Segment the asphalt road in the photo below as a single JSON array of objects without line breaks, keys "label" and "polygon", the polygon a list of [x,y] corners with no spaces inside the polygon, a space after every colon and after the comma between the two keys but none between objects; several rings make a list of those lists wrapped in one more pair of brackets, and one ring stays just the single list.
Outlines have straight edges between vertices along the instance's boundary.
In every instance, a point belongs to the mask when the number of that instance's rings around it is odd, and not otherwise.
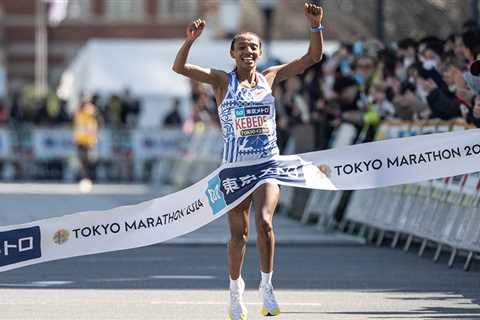
[{"label": "asphalt road", "polygon": [[[225,319],[228,300],[225,253],[225,247],[218,245],[196,246],[186,245],[158,245],[150,247],[114,253],[83,257],[47,263],[2,273],[0,283],[0,319]],[[312,245],[292,246],[278,246],[274,282],[283,312],[279,319],[480,319],[480,283],[479,270],[464,272],[459,269],[450,270],[443,264],[433,264],[430,260],[396,250],[359,246]],[[251,319],[262,319],[258,313],[260,306],[257,289],[259,279],[257,254],[254,246],[249,246],[243,272],[247,287],[246,299]]]},{"label": "asphalt road", "polygon": [[[200,230],[184,241],[130,250],[51,262],[0,273],[0,319],[211,319],[225,319],[228,301],[225,238],[219,231],[225,229],[220,221],[204,230]],[[420,258],[412,252],[367,246],[330,234],[319,235],[319,231],[312,227],[300,226],[292,221],[284,221],[279,218],[280,233],[285,237],[277,249],[274,285],[283,313],[275,319],[309,320],[326,319],[480,319],[480,263],[476,260],[470,272],[463,272],[459,264],[453,270],[446,267],[446,255],[438,265],[431,262],[432,251]],[[93,208],[102,209],[152,198],[152,194],[120,195],[94,194],[82,197],[34,192],[26,196],[19,191],[15,194],[1,193],[0,218],[9,223],[18,223],[33,220],[40,215],[54,216]],[[246,300],[251,319],[262,319],[259,312],[261,306],[257,291],[259,278],[257,253],[253,244],[248,247],[243,274],[247,285]],[[216,235],[220,241],[198,241]],[[301,235],[305,236],[302,241],[296,241]]]}]

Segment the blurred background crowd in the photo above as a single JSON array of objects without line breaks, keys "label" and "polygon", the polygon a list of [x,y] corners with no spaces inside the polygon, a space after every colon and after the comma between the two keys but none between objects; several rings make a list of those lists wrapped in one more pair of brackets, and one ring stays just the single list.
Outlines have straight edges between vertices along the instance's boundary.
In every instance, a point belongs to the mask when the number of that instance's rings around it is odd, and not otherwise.
[{"label": "blurred background crowd", "polygon": [[[457,33],[452,33],[446,38],[427,36],[420,39],[406,38],[386,44],[374,39],[340,44],[339,49],[329,55],[325,55],[322,61],[298,77],[290,79],[274,89],[277,103],[277,125],[280,139],[279,144],[283,150],[289,137],[300,131],[299,138],[312,141],[303,143],[305,150],[295,150],[299,152],[329,148],[333,131],[342,123],[348,123],[354,126],[361,141],[372,141],[376,128],[383,120],[394,119],[417,121],[430,119],[451,120],[463,120],[474,127],[480,127],[480,96],[471,89],[464,78],[464,73],[470,73],[470,68],[474,61],[480,57],[480,30],[474,21],[465,21]],[[209,87],[196,83],[192,83],[192,121],[218,125],[215,101]]]},{"label": "blurred background crowd", "polygon": [[[30,0],[26,1],[0,0],[2,42],[0,80],[0,126],[9,132],[12,146],[11,156],[0,153],[3,164],[6,157],[13,164],[11,169],[3,171],[3,177],[22,179],[32,178],[14,159],[33,158],[35,140],[31,132],[32,128],[72,128],[81,168],[86,155],[80,149],[94,150],[100,141],[100,131],[110,130],[114,137],[109,142],[117,152],[133,141],[125,132],[146,129],[140,119],[152,106],[150,102],[146,107],[144,95],[133,80],[123,79],[122,86],[108,89],[88,90],[88,83],[83,83],[85,89],[66,93],[57,89],[62,79],[62,72],[88,40],[94,38],[143,38],[182,39],[187,22],[197,16],[206,16],[209,23],[206,39],[227,39],[246,26],[261,35],[265,44],[264,57],[258,69],[289,61],[272,50],[275,41],[289,39],[305,41],[308,33],[300,8],[304,1],[156,0]],[[480,127],[480,96],[469,87],[465,79],[474,61],[480,57],[479,1],[406,1],[398,8],[398,1],[378,0],[355,1],[348,0],[331,1],[317,1],[326,11],[324,36],[328,43],[323,60],[300,76],[290,79],[274,89],[277,105],[277,125],[280,149],[284,151],[290,139],[296,140],[294,153],[331,148],[333,133],[343,124],[349,124],[355,131],[351,143],[369,141],[374,138],[376,129],[383,120],[394,119],[417,121],[435,119],[464,121],[474,127]],[[165,110],[160,117],[149,122],[159,131],[167,129],[179,130],[186,135],[219,126],[216,104],[210,87],[190,81],[186,96],[173,95],[152,108]],[[139,64],[143,57],[135,57],[134,61],[122,61],[126,70],[128,64]],[[353,14],[358,16],[352,25],[345,17]],[[68,46],[60,60],[57,56],[60,49]],[[88,109],[90,119],[78,115]],[[96,175],[78,172],[77,178]],[[122,180],[133,180],[132,174],[128,173]],[[126,151],[121,154],[128,158],[134,151]],[[174,75],[170,73],[159,75],[166,79]],[[173,61],[172,57],[163,64],[170,66]],[[52,177],[48,175],[32,175],[38,178]],[[50,37],[42,41],[42,32]],[[72,106],[72,94],[78,95]],[[292,12],[291,17],[284,19],[287,12]],[[229,54],[225,46],[222,56]]]}]

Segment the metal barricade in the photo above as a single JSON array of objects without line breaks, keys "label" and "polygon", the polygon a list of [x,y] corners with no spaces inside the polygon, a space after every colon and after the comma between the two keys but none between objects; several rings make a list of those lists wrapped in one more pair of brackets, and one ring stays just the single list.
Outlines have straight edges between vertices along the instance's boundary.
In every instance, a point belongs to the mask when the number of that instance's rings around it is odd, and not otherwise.
[{"label": "metal barricade", "polygon": [[[404,233],[407,237],[403,249],[408,250],[413,242],[419,238],[421,242],[418,254],[422,255],[426,248],[436,245],[436,250],[433,259],[438,260],[442,250],[448,247],[451,251],[448,265],[452,266],[459,251],[463,250],[467,252],[467,258],[463,269],[468,270],[472,259],[480,250],[480,173],[473,174],[393,187],[355,192],[347,208],[345,217],[350,225],[349,231],[353,232],[356,225],[360,224],[359,235],[367,237],[370,241],[374,239],[376,230],[378,230],[377,245],[382,244],[385,233],[390,231],[394,233],[390,247],[396,247]],[[378,129],[377,140],[414,135],[447,132],[451,130],[465,130],[468,126],[462,121],[449,122],[434,120],[417,123],[408,123],[386,122]]]},{"label": "metal barricade", "polygon": [[[312,220],[317,220],[317,227],[331,229],[336,223],[334,216],[341,200],[342,196],[342,191],[312,190],[309,196],[303,212],[301,216],[301,220],[303,223],[307,223]],[[353,144],[357,132],[355,126],[348,124],[343,124],[335,130],[333,137],[332,148],[336,148]]]}]

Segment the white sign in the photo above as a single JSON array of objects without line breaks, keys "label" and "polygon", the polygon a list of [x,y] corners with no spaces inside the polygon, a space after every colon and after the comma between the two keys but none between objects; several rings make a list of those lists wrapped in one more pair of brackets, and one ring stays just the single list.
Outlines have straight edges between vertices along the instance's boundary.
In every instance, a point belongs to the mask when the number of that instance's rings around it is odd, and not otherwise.
[{"label": "white sign", "polygon": [[96,147],[96,154],[98,159],[112,159],[113,149],[112,131],[109,129],[103,129],[103,128],[99,131],[98,138],[98,139]]},{"label": "white sign", "polygon": [[12,156],[11,144],[10,135],[8,130],[3,128],[0,128],[0,158],[7,158]]},{"label": "white sign", "polygon": [[141,130],[135,130],[132,134],[132,147],[133,153],[136,159],[155,159],[167,154],[178,153],[183,148],[186,136],[181,130],[173,129],[143,129]]},{"label": "white sign", "polygon": [[35,158],[42,160],[59,159],[57,158],[66,159],[76,155],[76,151],[74,142],[72,129],[66,128],[35,128],[32,133],[33,149]]}]

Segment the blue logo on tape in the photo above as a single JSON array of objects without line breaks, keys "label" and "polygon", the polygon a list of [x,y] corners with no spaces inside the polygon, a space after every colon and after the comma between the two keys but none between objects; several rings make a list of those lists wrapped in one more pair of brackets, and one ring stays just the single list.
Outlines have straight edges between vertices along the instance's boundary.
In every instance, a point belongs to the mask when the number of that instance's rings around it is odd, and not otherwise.
[{"label": "blue logo on tape", "polygon": [[239,108],[235,109],[235,116],[238,117],[244,117],[245,115],[245,109],[243,108]]},{"label": "blue logo on tape", "polygon": [[212,209],[214,215],[221,211],[222,209],[226,207],[226,203],[225,201],[224,194],[221,189],[221,181],[218,175],[214,177],[208,183],[208,187],[206,191],[205,192],[208,198],[209,204]]},{"label": "blue logo on tape", "polygon": [[26,228],[2,232],[0,232],[0,266],[8,265],[41,257],[41,244],[40,227],[36,226],[37,227]]}]

